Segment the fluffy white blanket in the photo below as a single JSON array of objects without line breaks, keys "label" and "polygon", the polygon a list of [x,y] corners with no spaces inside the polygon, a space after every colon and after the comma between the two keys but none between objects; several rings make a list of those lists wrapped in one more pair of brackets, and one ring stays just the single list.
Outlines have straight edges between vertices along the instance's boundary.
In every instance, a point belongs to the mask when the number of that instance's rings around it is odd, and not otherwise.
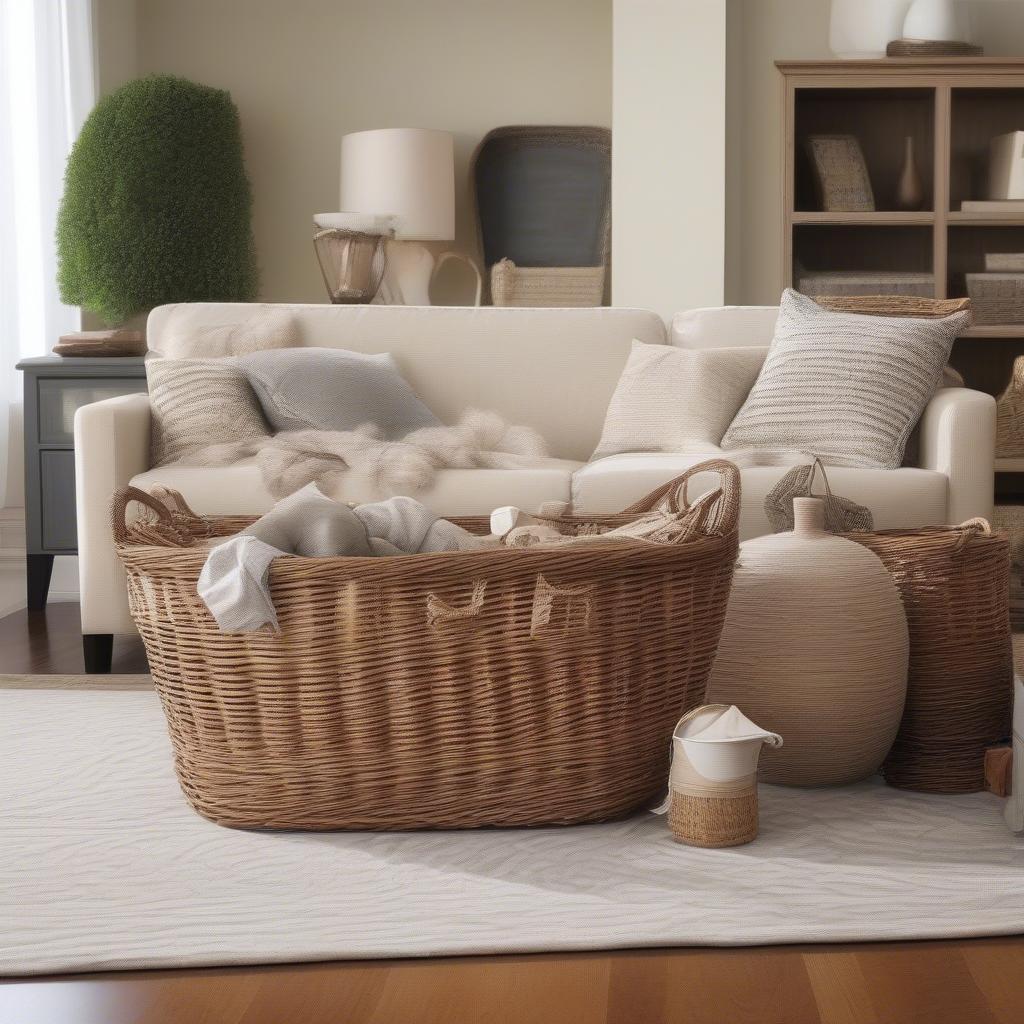
[{"label": "fluffy white blanket", "polygon": [[327,476],[350,469],[366,475],[383,495],[411,494],[431,486],[438,470],[460,468],[524,469],[546,455],[545,440],[532,428],[507,424],[497,413],[475,410],[467,411],[457,425],[419,429],[398,441],[385,441],[374,426],[366,425],[351,431],[286,431],[260,441],[208,446],[181,460],[181,465],[226,465],[255,454],[267,488],[276,499],[288,496],[313,481],[330,485]]}]

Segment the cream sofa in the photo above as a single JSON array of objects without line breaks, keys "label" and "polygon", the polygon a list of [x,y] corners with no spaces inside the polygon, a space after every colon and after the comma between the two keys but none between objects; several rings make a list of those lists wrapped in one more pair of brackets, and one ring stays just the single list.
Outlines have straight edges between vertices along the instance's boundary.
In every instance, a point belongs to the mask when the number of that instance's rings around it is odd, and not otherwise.
[{"label": "cream sofa", "polygon": [[[465,408],[494,409],[511,422],[530,424],[546,438],[552,457],[528,470],[442,470],[433,489],[418,496],[436,510],[450,514],[485,513],[504,503],[531,509],[548,500],[570,500],[584,511],[616,511],[672,476],[713,454],[636,453],[587,462],[601,434],[606,408],[635,337],[646,343],[708,348],[769,345],[777,311],[772,307],[730,307],[677,314],[668,333],[656,313],[626,308],[544,309],[296,305],[283,308],[295,317],[300,345],[392,353],[410,384],[444,422],[454,422]],[[75,437],[82,627],[89,671],[109,669],[111,635],[135,632],[127,607],[125,582],[111,539],[108,511],[112,491],[129,483],[144,489],[159,483],[179,490],[199,513],[260,514],[273,505],[256,466],[250,461],[224,468],[150,467],[149,455],[150,408],[146,395],[111,399],[81,408],[75,418]],[[891,471],[834,468],[829,473],[834,490],[872,508],[878,528],[950,523],[992,513],[995,410],[992,397],[966,389],[942,389],[933,399],[921,420],[918,465]],[[150,350],[167,357],[179,354],[180,339],[198,334],[229,339],[232,328],[266,308],[242,304],[184,304],[156,308],[148,320]],[[769,532],[762,501],[787,467],[744,468],[741,537],[747,538]],[[351,471],[341,476],[337,498],[359,501],[380,498],[366,479]]]}]

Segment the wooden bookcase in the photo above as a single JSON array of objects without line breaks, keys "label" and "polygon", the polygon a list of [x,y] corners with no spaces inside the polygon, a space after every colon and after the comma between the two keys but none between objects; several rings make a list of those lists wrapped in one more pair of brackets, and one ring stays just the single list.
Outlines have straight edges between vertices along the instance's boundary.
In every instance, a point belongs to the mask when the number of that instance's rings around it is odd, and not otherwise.
[{"label": "wooden bookcase", "polygon": [[[951,59],[887,59],[856,61],[777,61],[783,79],[784,125],[783,269],[786,286],[792,286],[797,262],[813,270],[900,270],[933,272],[936,298],[966,296],[965,273],[984,270],[984,252],[1024,252],[1024,215],[979,215],[960,212],[963,199],[984,199],[989,143],[995,135],[1024,128],[1024,60],[979,58]],[[821,213],[804,148],[806,135],[815,134],[854,134],[861,143],[875,195],[876,212]],[[1024,323],[973,327],[956,343],[952,360],[971,386],[997,395],[1008,381],[1014,358],[1024,352]],[[912,136],[925,197],[922,208],[909,213],[893,209],[906,136]],[[1024,472],[1023,465],[999,467],[1008,472]]]}]

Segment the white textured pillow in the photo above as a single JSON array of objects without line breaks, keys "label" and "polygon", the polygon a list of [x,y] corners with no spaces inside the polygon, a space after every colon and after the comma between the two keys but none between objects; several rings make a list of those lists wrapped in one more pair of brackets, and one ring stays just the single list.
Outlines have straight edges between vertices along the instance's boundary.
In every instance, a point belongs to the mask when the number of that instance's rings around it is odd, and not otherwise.
[{"label": "white textured pillow", "polygon": [[624,452],[705,452],[717,448],[726,429],[745,399],[758,374],[766,352],[765,348],[731,348],[692,350],[634,342],[630,355],[609,405],[600,442],[592,457],[596,459]]},{"label": "white textured pillow", "polygon": [[940,384],[954,340],[971,322],[968,310],[945,318],[882,317],[827,311],[811,299],[788,289],[783,296],[775,337],[756,383],[722,440],[722,449],[792,450],[813,452],[827,462],[865,468],[896,469],[901,465],[908,439],[926,405]]}]

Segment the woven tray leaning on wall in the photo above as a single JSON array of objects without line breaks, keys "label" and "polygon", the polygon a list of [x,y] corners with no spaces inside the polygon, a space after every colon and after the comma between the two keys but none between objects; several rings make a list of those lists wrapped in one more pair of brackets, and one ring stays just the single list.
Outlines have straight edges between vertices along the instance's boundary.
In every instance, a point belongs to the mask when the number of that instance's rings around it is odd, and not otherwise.
[{"label": "woven tray leaning on wall", "polygon": [[[685,544],[620,543],[372,558],[276,558],[269,579],[282,633],[222,634],[195,590],[210,545],[254,521],[244,517],[199,519],[183,505],[177,514],[136,488],[119,491],[111,508],[115,538],[127,575],[131,612],[142,636],[169,727],[180,785],[196,811],[221,824],[240,827],[323,829],[394,829],[565,824],[606,819],[635,811],[665,787],[671,734],[680,715],[701,703],[722,626],[738,547],[739,473],[732,464],[717,460],[697,466],[619,515],[558,521],[563,532],[590,532],[634,520],[655,507],[672,506],[686,480],[701,472],[718,472],[722,487],[676,507],[694,528]],[[126,527],[126,508],[134,500],[151,508],[150,518]],[[486,533],[486,519],[460,519],[468,527]]]},{"label": "woven tray leaning on wall", "polygon": [[901,788],[940,793],[972,793],[984,789],[984,750],[1009,736],[1013,674],[1009,608],[1009,549],[1007,536],[993,532],[985,520],[972,520],[960,526],[845,534],[848,538],[866,546],[882,560],[899,588],[907,616],[910,644],[907,699],[898,735],[882,768],[886,781]]}]

